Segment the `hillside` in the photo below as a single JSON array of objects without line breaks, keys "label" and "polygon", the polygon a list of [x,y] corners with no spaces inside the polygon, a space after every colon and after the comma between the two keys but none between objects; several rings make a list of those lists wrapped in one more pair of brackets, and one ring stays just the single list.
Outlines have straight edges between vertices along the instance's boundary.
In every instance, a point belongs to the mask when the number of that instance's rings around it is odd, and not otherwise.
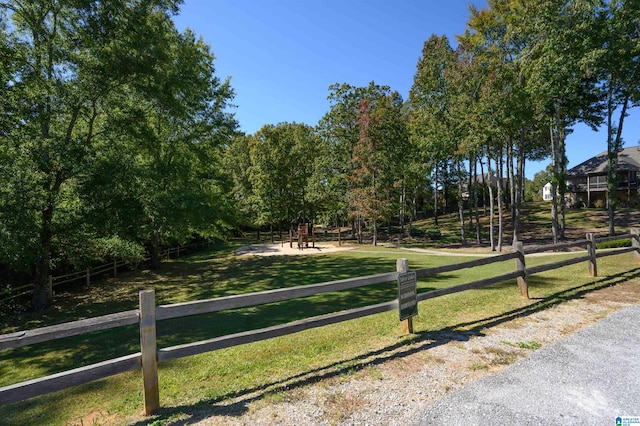
[{"label": "hillside", "polygon": [[[426,244],[438,247],[455,248],[460,248],[460,238],[459,221],[457,213],[449,213],[438,218],[438,226],[435,226],[433,217],[415,222],[414,226],[422,232],[425,236],[412,238],[404,243],[417,244]],[[525,245],[532,245],[551,244],[552,240],[550,204],[545,202],[530,202],[524,204],[521,213],[521,222],[522,230],[521,239]],[[608,222],[607,211],[603,209],[566,209],[566,238],[570,240],[584,238],[587,233],[593,233],[597,235],[608,235]],[[476,241],[475,228],[475,217],[473,229],[469,230],[469,213],[465,211],[465,221],[467,246],[471,248],[489,248],[489,214],[484,215],[481,208],[480,215],[480,221],[482,229],[482,241],[479,246]],[[616,212],[615,224],[617,233],[627,233],[630,227],[640,226],[640,210],[631,208],[623,208]],[[510,211],[503,211],[504,230],[503,246],[510,246],[512,239],[512,224]],[[430,239],[427,234],[435,230],[440,231],[441,239]],[[494,219],[496,236],[498,218]]]}]

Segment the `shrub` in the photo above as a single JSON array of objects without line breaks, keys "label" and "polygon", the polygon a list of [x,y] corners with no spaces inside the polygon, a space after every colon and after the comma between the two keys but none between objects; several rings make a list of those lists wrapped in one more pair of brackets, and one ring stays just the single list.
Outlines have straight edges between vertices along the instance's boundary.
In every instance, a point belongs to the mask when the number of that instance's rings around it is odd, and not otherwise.
[{"label": "shrub", "polygon": [[438,240],[441,238],[441,234],[440,230],[429,230],[428,229],[427,234],[431,240]]},{"label": "shrub", "polygon": [[621,240],[609,241],[598,243],[596,245],[597,249],[613,248],[630,247],[631,245],[631,239],[623,239]]},{"label": "shrub", "polygon": [[425,233],[425,231],[419,228],[417,228],[413,226],[412,225],[409,231],[410,232],[410,236],[415,237],[424,237]]},{"label": "shrub", "polygon": [[604,208],[605,204],[604,200],[600,199],[599,199],[594,202],[594,207],[599,209]]}]

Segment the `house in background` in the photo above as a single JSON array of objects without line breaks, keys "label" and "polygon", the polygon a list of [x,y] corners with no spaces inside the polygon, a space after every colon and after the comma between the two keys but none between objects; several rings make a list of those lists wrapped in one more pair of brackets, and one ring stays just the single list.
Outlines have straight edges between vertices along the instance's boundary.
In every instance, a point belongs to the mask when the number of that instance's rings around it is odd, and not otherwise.
[{"label": "house in background", "polygon": [[[606,200],[608,165],[607,152],[605,151],[572,168],[567,171],[567,195],[569,199],[569,203],[574,205],[585,203],[587,207],[593,207],[596,203],[606,205]],[[640,167],[640,145],[619,150],[618,155],[616,199],[622,206],[638,206],[638,190]]]},{"label": "house in background", "polygon": [[552,196],[552,186],[551,182],[549,182],[543,186],[543,200],[546,201],[552,201],[553,197]]},{"label": "house in background", "polygon": [[469,199],[470,195],[469,190],[469,181],[472,185],[476,185],[483,188],[487,188],[490,184],[495,192],[493,193],[497,194],[498,183],[498,179],[493,173],[489,173],[485,172],[484,174],[474,175],[464,180],[462,185],[463,187],[462,197],[465,201]]}]

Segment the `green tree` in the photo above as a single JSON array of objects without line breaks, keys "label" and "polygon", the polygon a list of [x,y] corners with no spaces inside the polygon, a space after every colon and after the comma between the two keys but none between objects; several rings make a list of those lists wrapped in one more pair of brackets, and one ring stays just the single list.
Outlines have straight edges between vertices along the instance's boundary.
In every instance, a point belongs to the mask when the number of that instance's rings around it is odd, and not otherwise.
[{"label": "green tree", "polygon": [[137,239],[149,244],[153,268],[159,267],[161,246],[168,243],[183,243],[196,234],[205,237],[221,237],[232,224],[227,184],[222,172],[221,147],[226,146],[235,133],[236,121],[225,111],[234,94],[228,80],[222,81],[215,76],[214,59],[208,47],[189,30],[181,33],[169,26],[166,31],[163,49],[164,66],[156,70],[152,80],[148,82],[144,93],[134,93],[121,98],[121,116],[115,117],[113,124],[123,132],[118,137],[129,168],[127,179],[133,178],[134,185],[129,188],[127,198],[137,200],[136,214],[125,216],[125,223],[129,228],[133,219],[137,224]]},{"label": "green tree", "polygon": [[597,113],[600,106],[595,89],[597,81],[593,72],[595,65],[598,28],[597,12],[601,3],[596,0],[577,0],[561,3],[538,0],[532,1],[514,0],[510,3],[508,35],[522,41],[523,47],[519,58],[526,81],[527,88],[537,107],[537,112],[548,119],[552,152],[552,163],[554,168],[552,214],[552,229],[554,241],[564,237],[564,222],[567,162],[565,140],[568,128],[579,120],[594,127],[601,123]]},{"label": "green tree", "polygon": [[351,214],[348,196],[351,188],[349,178],[354,165],[352,161],[355,146],[360,137],[360,129],[358,125],[358,113],[361,101],[373,102],[385,96],[389,96],[391,92],[389,86],[380,86],[371,81],[367,87],[358,87],[347,84],[334,84],[329,87],[330,93],[328,97],[330,104],[330,109],[322,118],[318,124],[318,129],[321,139],[321,155],[318,162],[317,173],[314,180],[315,195],[321,200],[323,215],[337,221],[350,220],[352,225],[352,234],[355,234],[356,220]]},{"label": "green tree", "polygon": [[[170,18],[177,12],[177,2],[158,0],[140,2],[60,1],[35,2],[7,1],[0,3],[2,16],[3,92],[3,119],[13,120],[13,124],[3,128],[0,139],[2,145],[0,242],[3,263],[33,274],[36,278],[32,305],[39,310],[51,302],[51,294],[47,294],[47,279],[51,266],[69,261],[86,251],[80,245],[91,237],[85,248],[100,242],[110,244],[121,232],[123,222],[130,228],[137,226],[135,217],[123,217],[139,208],[135,203],[109,203],[115,219],[101,226],[90,221],[98,215],[90,202],[97,198],[87,192],[98,187],[95,174],[99,169],[123,178],[121,188],[131,183],[142,186],[139,172],[151,163],[133,146],[142,141],[152,143],[168,136],[184,138],[184,124],[192,124],[195,110],[201,106],[200,98],[189,108],[185,108],[192,100],[193,91],[181,93],[173,86],[183,75],[211,76],[210,58],[203,61],[195,59],[204,52],[188,33],[178,35]],[[219,91],[220,98],[208,98],[212,110],[227,98],[223,91]],[[105,165],[122,165],[124,170],[108,170]],[[183,86],[198,91],[197,84],[182,82]],[[227,120],[218,110],[213,119]],[[150,205],[164,201],[150,197]],[[11,26],[4,25],[4,17],[11,20]],[[183,70],[184,64],[197,64]],[[208,108],[195,114],[208,114]],[[189,113],[179,115],[181,108]]]},{"label": "green tree", "polygon": [[[598,67],[605,100],[605,121],[607,129],[608,176],[607,195],[607,201],[609,224],[609,235],[615,235],[614,214],[617,202],[616,191],[617,187],[618,151],[622,148],[623,142],[622,138],[624,121],[628,113],[628,109],[640,103],[640,69],[639,65],[640,49],[640,3],[636,1],[614,0],[607,3],[606,7],[601,10],[600,20],[601,38],[601,45],[598,51]],[[618,119],[613,118],[618,113]]]},{"label": "green tree", "polygon": [[356,217],[372,221],[373,244],[377,246],[378,234],[378,223],[393,216],[399,201],[406,173],[406,156],[408,152],[408,137],[402,99],[396,91],[389,96],[383,97],[374,102],[362,100],[360,104],[358,125],[360,130],[360,137],[353,149],[351,173],[349,177],[351,185],[349,195],[350,204]]},{"label": "green tree", "polygon": [[[249,139],[250,166],[248,176],[252,192],[251,196],[257,212],[259,225],[269,225],[272,230],[276,224],[281,233],[284,225],[288,224],[301,212],[307,217],[312,210],[308,202],[308,186],[314,171],[313,165],[317,155],[317,137],[313,128],[305,124],[295,123],[281,123],[277,125],[265,125]],[[270,235],[273,241],[273,231]]]},{"label": "green tree", "polygon": [[444,174],[441,165],[447,164],[448,154],[453,152],[451,136],[452,118],[449,111],[450,91],[449,83],[446,78],[446,71],[450,69],[455,59],[453,50],[450,45],[447,37],[432,35],[424,44],[421,57],[419,58],[413,84],[410,91],[408,103],[409,113],[409,126],[411,138],[423,154],[423,158],[428,160],[427,166],[433,175],[434,192],[434,221],[437,226],[439,205],[438,194],[438,188],[441,183],[444,191]]},{"label": "green tree", "polygon": [[237,222],[240,226],[254,226],[258,225],[257,219],[258,215],[257,207],[254,203],[253,194],[253,189],[250,177],[251,160],[250,153],[250,143],[251,137],[243,133],[239,133],[232,138],[228,145],[224,147],[223,165],[231,180],[233,197],[235,201]]}]

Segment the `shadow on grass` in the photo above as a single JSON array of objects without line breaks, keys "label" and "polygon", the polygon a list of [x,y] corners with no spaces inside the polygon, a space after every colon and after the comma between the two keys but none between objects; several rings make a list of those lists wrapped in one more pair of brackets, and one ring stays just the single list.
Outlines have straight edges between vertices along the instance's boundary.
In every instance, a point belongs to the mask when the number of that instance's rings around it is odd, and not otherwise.
[{"label": "shadow on grass", "polygon": [[[395,270],[395,260],[382,257],[355,258],[319,255],[311,257],[280,257],[244,258],[229,257],[200,263],[187,259],[167,264],[160,277],[146,288],[155,288],[157,305],[177,301],[199,300],[252,292],[291,287],[352,277],[370,275]],[[289,322],[315,316],[392,300],[398,295],[395,283],[388,282],[339,292],[327,293],[305,298],[240,309],[166,320],[158,323],[158,347],[166,347]],[[43,376],[115,358],[140,351],[138,327],[134,325],[116,328],[18,348],[0,351],[0,375],[9,377],[8,370],[32,371],[36,369]],[[137,308],[137,285],[132,285],[135,291],[127,288],[118,296],[107,294],[103,302],[71,309],[81,318]],[[65,312],[53,312],[49,323],[60,323],[59,319],[70,320]]]},{"label": "shadow on grass", "polygon": [[[334,363],[280,380],[236,392],[231,392],[223,396],[194,404],[161,409],[154,415],[134,425],[139,426],[148,425],[159,421],[163,424],[186,425],[214,417],[231,416],[240,416],[248,410],[248,404],[283,391],[300,387],[372,366],[382,364],[390,360],[403,357],[455,341],[466,341],[473,336],[484,336],[483,331],[518,318],[528,316],[569,300],[581,298],[588,293],[616,285],[640,277],[640,268],[635,268],[629,271],[598,279],[586,284],[567,289],[536,300],[533,304],[482,319],[462,323],[436,331],[422,332],[402,338],[398,343],[345,360]],[[181,420],[170,420],[185,416],[188,417]],[[233,400],[225,405],[224,400]]]}]

